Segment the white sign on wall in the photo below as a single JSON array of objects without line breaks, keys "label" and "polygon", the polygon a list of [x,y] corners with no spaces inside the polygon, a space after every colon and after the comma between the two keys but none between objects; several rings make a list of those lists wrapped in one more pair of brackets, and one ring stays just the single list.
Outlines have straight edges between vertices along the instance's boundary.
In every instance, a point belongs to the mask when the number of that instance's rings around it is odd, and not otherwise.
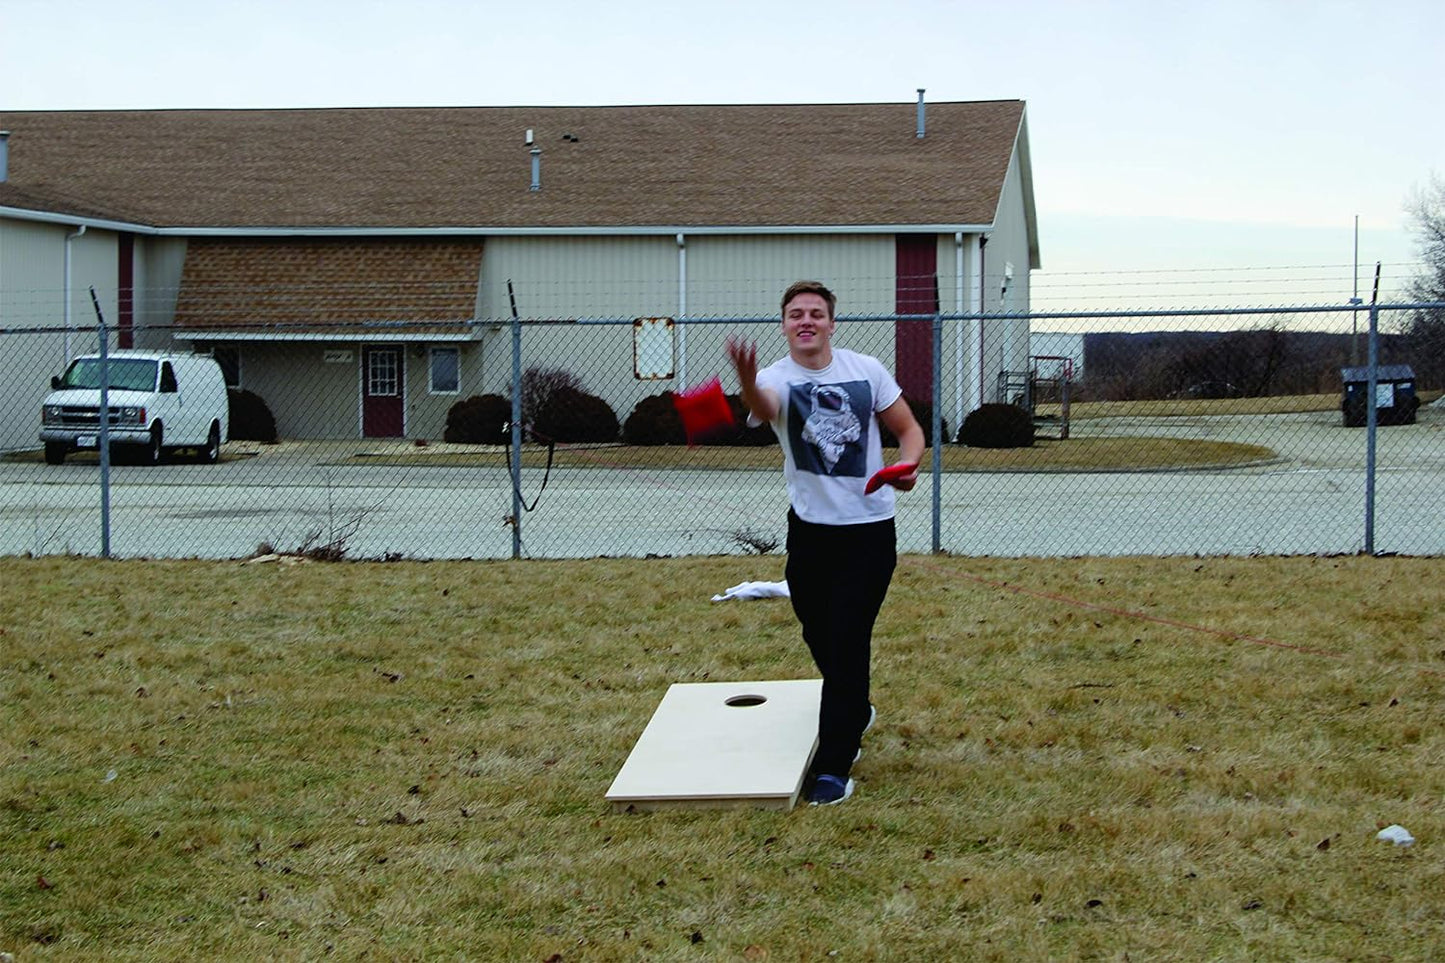
[{"label": "white sign on wall", "polygon": [[346,349],[326,349],[323,353],[323,362],[327,364],[348,364],[353,362],[354,355],[352,350]]},{"label": "white sign on wall", "polygon": [[634,376],[640,380],[665,380],[675,377],[675,326],[672,318],[639,318],[634,321]]}]

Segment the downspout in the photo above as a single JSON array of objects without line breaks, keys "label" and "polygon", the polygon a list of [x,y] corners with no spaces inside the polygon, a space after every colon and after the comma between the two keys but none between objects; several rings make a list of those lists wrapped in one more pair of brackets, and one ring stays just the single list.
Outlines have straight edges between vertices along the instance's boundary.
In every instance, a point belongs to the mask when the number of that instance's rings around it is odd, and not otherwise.
[{"label": "downspout", "polygon": [[[976,346],[977,372],[976,393],[977,405],[982,406],[985,398],[985,340],[986,334],[984,322],[981,318],[977,321],[978,331]],[[977,313],[983,313],[987,308],[985,284],[986,256],[985,251],[989,238],[981,233],[978,237],[977,256]]]},{"label": "downspout", "polygon": [[[953,423],[955,430],[961,428],[963,419],[967,413],[965,406],[965,387],[964,382],[966,369],[964,360],[965,342],[964,336],[965,322],[960,319],[954,326],[954,378],[955,390],[954,394],[955,416]],[[962,231],[954,233],[955,253],[955,314],[962,315],[964,311],[966,289],[964,275],[964,236]]]},{"label": "downspout", "polygon": [[[967,323],[965,358],[967,391],[966,408],[970,412],[983,404],[982,373],[982,355],[983,333],[982,320],[977,317],[983,310],[982,274],[984,261],[983,254],[984,238],[979,234],[970,234],[968,256],[972,272],[973,283],[968,286],[968,313],[973,315]],[[960,303],[963,298],[961,281]]]},{"label": "downspout", "polygon": [[71,358],[70,333],[72,318],[72,247],[71,242],[85,235],[88,226],[81,224],[76,231],[65,236],[63,276],[63,296],[64,300],[63,313],[64,322],[62,367],[68,364]]},{"label": "downspout", "polygon": [[[679,319],[685,319],[687,315],[687,276],[686,239],[684,233],[677,233],[676,238],[678,253],[678,277],[677,314]],[[685,320],[679,320],[677,327],[677,363],[676,382],[679,388],[687,386],[687,325]]]}]

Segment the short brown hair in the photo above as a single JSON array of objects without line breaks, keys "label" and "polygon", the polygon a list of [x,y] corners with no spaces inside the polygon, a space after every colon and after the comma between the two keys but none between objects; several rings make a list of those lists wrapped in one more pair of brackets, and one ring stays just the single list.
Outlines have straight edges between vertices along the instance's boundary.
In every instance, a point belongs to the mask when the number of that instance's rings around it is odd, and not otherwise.
[{"label": "short brown hair", "polygon": [[803,294],[814,294],[823,298],[828,305],[828,315],[831,320],[835,316],[836,306],[836,295],[821,282],[808,280],[799,280],[789,286],[783,295],[780,308],[785,313],[788,303],[796,297]]}]

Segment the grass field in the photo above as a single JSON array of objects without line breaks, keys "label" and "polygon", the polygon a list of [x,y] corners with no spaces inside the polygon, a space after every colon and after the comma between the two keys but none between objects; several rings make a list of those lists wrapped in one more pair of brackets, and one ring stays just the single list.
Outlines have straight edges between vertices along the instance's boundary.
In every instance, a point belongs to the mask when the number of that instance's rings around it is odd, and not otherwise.
[{"label": "grass field", "polygon": [[[0,558],[0,949],[24,960],[374,959],[583,960],[1425,960],[1445,957],[1445,733],[1445,608],[1438,560],[1397,558],[903,559],[875,634],[874,691],[880,718],[866,740],[854,799],[827,809],[612,814],[603,795],[669,683],[811,676],[786,600],[709,602],[710,596],[741,580],[781,578],[781,558],[763,557],[550,562],[281,564]],[[1390,822],[1405,825],[1419,841],[1406,849],[1374,838]]]},{"label": "grass field", "polygon": [[[1176,469],[1237,466],[1268,460],[1276,455],[1268,447],[1215,440],[1142,437],[1053,438],[1037,438],[1032,448],[986,449],[953,445],[945,446],[943,468],[949,472],[980,471],[1089,471]],[[779,469],[782,459],[779,447],[706,447],[601,445],[558,446],[552,458],[556,467],[734,470],[747,469]],[[426,450],[406,449],[344,457],[344,464],[463,466],[490,465],[504,469],[508,463],[505,448],[475,452],[457,451],[458,445]],[[523,465],[539,469],[548,463],[546,448],[530,445],[523,451]],[[931,450],[925,453],[923,469],[930,467]]]}]

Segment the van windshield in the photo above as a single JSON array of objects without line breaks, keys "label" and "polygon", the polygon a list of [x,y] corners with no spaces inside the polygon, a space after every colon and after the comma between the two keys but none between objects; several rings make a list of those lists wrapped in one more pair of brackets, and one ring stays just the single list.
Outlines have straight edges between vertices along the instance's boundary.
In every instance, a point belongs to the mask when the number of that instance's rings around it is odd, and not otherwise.
[{"label": "van windshield", "polygon": [[[123,390],[155,391],[158,365],[154,359],[108,359],[109,388]],[[62,381],[62,388],[98,389],[100,385],[100,362],[98,358],[79,358],[74,361],[64,375]]]}]

